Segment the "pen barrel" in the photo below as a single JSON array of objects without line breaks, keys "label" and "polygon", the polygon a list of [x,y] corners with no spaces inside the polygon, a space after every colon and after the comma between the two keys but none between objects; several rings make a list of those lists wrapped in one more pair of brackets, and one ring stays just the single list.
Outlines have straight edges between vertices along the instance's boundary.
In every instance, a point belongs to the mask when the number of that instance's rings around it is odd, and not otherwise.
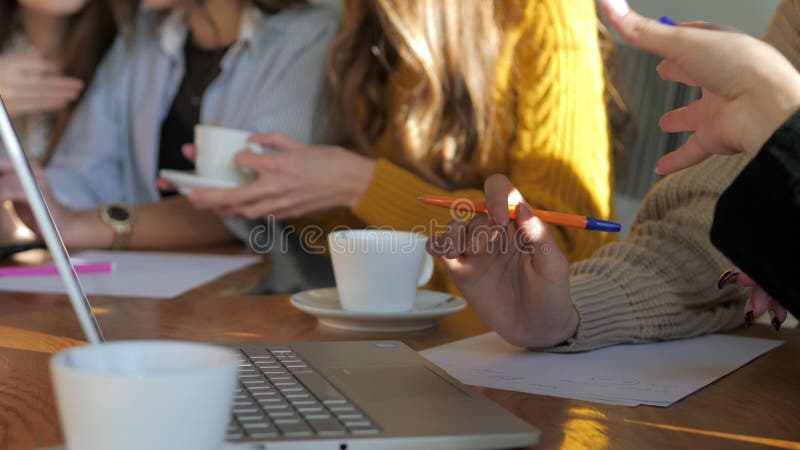
[{"label": "pen barrel", "polygon": [[587,224],[587,217],[571,214],[540,210],[532,210],[533,214],[541,220],[552,225],[585,229]]}]

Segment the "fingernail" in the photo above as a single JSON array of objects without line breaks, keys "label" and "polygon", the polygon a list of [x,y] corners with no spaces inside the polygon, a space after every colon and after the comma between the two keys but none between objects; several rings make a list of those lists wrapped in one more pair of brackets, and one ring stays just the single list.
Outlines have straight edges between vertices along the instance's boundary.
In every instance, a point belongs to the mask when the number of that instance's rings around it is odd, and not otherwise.
[{"label": "fingernail", "polygon": [[674,26],[678,25],[677,24],[677,23],[667,16],[663,16],[659,18],[659,22],[665,25]]},{"label": "fingernail", "polygon": [[738,278],[739,272],[733,269],[729,269],[721,274],[717,284],[718,289],[721,290],[730,285],[735,284]]},{"label": "fingernail", "polygon": [[752,326],[754,322],[754,314],[752,310],[746,312],[744,322],[747,328],[753,327]]},{"label": "fingernail", "polygon": [[777,317],[777,316],[774,310],[770,309],[769,314],[771,318],[771,323],[773,327],[776,331],[779,331],[781,327],[781,323]]},{"label": "fingernail", "polygon": [[630,12],[630,8],[626,0],[606,0],[606,4],[617,14],[624,16]]}]

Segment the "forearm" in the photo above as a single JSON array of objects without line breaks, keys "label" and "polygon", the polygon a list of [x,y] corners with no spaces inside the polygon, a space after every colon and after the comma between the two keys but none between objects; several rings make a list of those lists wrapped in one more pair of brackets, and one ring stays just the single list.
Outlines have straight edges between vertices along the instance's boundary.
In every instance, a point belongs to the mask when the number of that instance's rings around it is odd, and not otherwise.
[{"label": "forearm", "polygon": [[[141,205],[133,208],[134,217],[129,248],[136,249],[179,247],[219,244],[233,241],[235,238],[220,219],[212,213],[197,210],[183,197],[171,197],[159,202]],[[113,238],[113,233],[110,227],[101,221],[99,213],[95,210],[76,211],[77,220],[71,221],[74,225],[68,226],[64,231],[67,246],[75,248],[110,248]]]},{"label": "forearm", "polygon": [[627,241],[606,245],[591,258],[573,265],[571,272],[571,295],[579,315],[579,323],[575,337],[563,345],[548,350],[561,352],[589,350],[614,344],[635,343],[684,338],[731,328],[742,323],[745,295],[738,289],[717,290],[716,284],[719,274],[732,264],[711,245],[708,235],[711,225],[713,206],[722,191],[746,162],[742,157],[715,157],[700,165],[667,178],[658,185],[644,201]]}]

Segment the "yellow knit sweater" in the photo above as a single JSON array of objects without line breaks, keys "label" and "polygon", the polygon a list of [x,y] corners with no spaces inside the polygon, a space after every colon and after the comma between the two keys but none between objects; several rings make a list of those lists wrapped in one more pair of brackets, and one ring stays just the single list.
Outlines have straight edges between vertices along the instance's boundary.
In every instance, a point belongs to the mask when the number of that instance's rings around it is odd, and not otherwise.
[{"label": "yellow knit sweater", "polygon": [[[494,88],[500,136],[492,141],[507,143],[491,152],[507,166],[503,171],[531,204],[537,208],[607,218],[612,215],[610,145],[604,98],[603,66],[598,43],[596,14],[593,0],[512,0],[505,3],[504,17],[518,17],[504,31],[504,42]],[[387,226],[400,230],[423,229],[429,234],[436,231],[431,224],[445,225],[451,220],[450,211],[421,204],[415,198],[422,193],[482,199],[482,186],[474,186],[470,189],[446,192],[397,164],[390,130],[377,143],[372,153],[378,157],[376,171],[366,192],[353,210],[336,210],[307,216],[291,222],[298,229],[310,224],[321,226],[327,231],[336,226]],[[587,257],[602,245],[615,239],[615,235],[571,229],[555,229],[559,245],[572,262]],[[430,287],[453,290],[441,270]]]}]

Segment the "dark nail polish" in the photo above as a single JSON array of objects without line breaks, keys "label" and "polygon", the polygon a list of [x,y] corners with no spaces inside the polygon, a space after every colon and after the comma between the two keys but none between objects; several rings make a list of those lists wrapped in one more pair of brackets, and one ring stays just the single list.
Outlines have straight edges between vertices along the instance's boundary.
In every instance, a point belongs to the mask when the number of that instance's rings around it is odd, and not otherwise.
[{"label": "dark nail polish", "polygon": [[781,323],[778,319],[777,317],[776,317],[772,319],[771,323],[775,330],[778,331],[780,330],[782,324]]},{"label": "dark nail polish", "polygon": [[745,324],[747,328],[753,327],[752,326],[754,322],[754,315],[753,311],[747,311],[745,315]]},{"label": "dark nail polish", "polygon": [[735,283],[738,278],[739,272],[731,269],[724,272],[719,278],[717,286],[720,290],[730,285]]}]

